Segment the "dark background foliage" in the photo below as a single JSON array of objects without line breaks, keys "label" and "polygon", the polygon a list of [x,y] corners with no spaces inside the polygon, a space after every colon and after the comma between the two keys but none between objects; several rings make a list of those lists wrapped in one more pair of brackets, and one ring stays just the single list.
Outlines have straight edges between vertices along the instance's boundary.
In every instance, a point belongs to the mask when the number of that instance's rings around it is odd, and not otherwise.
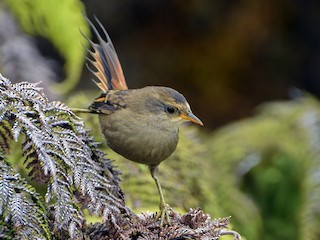
[{"label": "dark background foliage", "polygon": [[[110,34],[120,58],[129,87],[138,88],[147,85],[165,85],[174,87],[186,95],[197,114],[204,120],[206,128],[213,129],[226,123],[252,114],[254,108],[263,102],[275,99],[287,99],[295,95],[295,87],[306,90],[318,96],[320,95],[319,71],[320,53],[320,35],[318,28],[320,21],[320,3],[315,0],[302,1],[276,0],[267,1],[259,0],[236,1],[206,0],[171,1],[167,0],[147,1],[143,0],[131,1],[127,0],[119,1],[83,0],[86,15],[92,19],[95,14],[104,25]],[[62,82],[70,76],[63,67],[67,58],[53,46],[51,40],[36,33],[34,39],[41,53],[53,63],[55,77],[50,78],[57,82]],[[86,32],[77,19],[60,17],[62,11],[73,10],[66,4],[55,10],[55,5],[49,13],[60,21],[67,21],[62,24],[70,27],[75,25]],[[84,67],[80,88],[95,88],[88,79],[92,77]],[[57,27],[54,36],[59,36]]]},{"label": "dark background foliage", "polygon": [[190,101],[195,111],[204,120],[206,128],[214,128],[222,125],[229,121],[241,118],[252,114],[252,109],[264,101],[276,99],[287,99],[295,86],[320,96],[320,72],[319,68],[320,58],[320,2],[315,0],[301,1],[275,0],[267,1],[259,0],[237,1],[217,1],[205,0],[175,1],[164,0],[160,1],[146,1],[142,0],[134,1],[83,1],[86,6],[88,16],[97,15],[107,28],[115,44],[130,87],[139,87],[147,85],[166,85],[174,87],[184,93]]}]

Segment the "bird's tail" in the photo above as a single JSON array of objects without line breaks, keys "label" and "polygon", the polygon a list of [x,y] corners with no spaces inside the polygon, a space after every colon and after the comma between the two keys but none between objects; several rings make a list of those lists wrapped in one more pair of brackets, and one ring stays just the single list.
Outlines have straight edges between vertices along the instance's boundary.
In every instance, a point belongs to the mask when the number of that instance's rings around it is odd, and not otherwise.
[{"label": "bird's tail", "polygon": [[105,93],[109,90],[115,89],[116,90],[124,90],[128,89],[123,73],[122,68],[120,63],[116,52],[111,40],[108,34],[103,26],[95,16],[95,19],[103,33],[107,41],[107,42],[102,38],[97,29],[91,21],[87,18],[86,18],[88,22],[91,26],[94,32],[98,39],[99,43],[94,43],[83,34],[82,35],[88,40],[92,47],[93,51],[92,51],[85,47],[85,48],[93,59],[87,58],[89,62],[95,69],[94,71],[87,63],[88,69],[97,77],[98,81],[93,80],[100,89]]},{"label": "bird's tail", "polygon": [[70,108],[71,111],[75,113],[87,113],[94,114],[98,114],[98,112],[92,109],[84,109],[74,108]]}]

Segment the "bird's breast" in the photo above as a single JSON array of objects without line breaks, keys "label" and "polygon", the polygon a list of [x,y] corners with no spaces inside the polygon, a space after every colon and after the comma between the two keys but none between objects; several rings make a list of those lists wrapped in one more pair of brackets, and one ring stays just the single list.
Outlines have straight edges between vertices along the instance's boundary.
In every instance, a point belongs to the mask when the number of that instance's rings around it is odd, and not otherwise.
[{"label": "bird's breast", "polygon": [[[157,125],[151,125],[140,119],[133,119],[120,112],[116,114],[104,115],[100,115],[99,117],[101,129],[110,148],[111,148],[116,152],[128,159],[140,163],[150,165],[157,165],[162,161],[169,157],[175,151],[178,141],[178,128],[171,128],[157,127]],[[119,121],[120,118],[124,120]]]}]

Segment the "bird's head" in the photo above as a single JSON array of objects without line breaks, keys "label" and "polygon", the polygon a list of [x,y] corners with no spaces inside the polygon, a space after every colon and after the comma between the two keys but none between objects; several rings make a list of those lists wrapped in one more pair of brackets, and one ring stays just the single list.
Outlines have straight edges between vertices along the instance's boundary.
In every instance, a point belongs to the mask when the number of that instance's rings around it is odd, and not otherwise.
[{"label": "bird's head", "polygon": [[190,106],[184,96],[177,91],[171,88],[165,87],[157,87],[151,86],[153,87],[147,87],[143,88],[144,95],[145,101],[144,108],[148,113],[163,121],[168,121],[172,123],[178,123],[184,121],[190,121],[197,124],[203,126],[202,121],[192,113]]}]

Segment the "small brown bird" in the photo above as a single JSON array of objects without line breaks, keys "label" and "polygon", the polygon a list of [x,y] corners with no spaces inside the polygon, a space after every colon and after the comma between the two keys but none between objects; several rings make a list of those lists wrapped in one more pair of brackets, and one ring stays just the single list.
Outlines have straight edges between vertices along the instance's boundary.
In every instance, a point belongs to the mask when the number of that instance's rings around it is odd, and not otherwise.
[{"label": "small brown bird", "polygon": [[74,110],[78,112],[83,112],[98,113],[101,130],[110,148],[126,158],[135,162],[145,164],[149,166],[150,172],[157,186],[160,197],[160,225],[162,228],[165,218],[169,225],[170,221],[168,210],[168,206],[165,202],[158,177],[158,165],[172,154],[176,148],[178,141],[178,135],[179,127],[183,121],[190,121],[203,126],[203,122],[193,114],[188,103],[183,95],[171,88],[165,87],[150,86],[139,89],[128,89],[119,60],[114,47],[109,36],[101,23],[95,18],[104,34],[107,41],[102,38],[98,31],[89,19],[87,19],[99,41],[98,45],[84,36],[91,44],[93,51],[87,49],[92,58],[88,60],[96,70],[94,70],[88,66],[89,70],[96,76],[98,81],[94,81],[102,91],[101,95],[92,103],[88,110]]}]

